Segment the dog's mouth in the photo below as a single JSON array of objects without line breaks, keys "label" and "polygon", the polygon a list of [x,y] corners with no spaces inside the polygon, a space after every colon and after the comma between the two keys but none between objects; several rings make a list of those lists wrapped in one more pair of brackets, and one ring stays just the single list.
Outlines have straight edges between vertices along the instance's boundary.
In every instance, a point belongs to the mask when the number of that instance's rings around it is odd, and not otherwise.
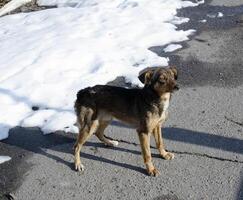
[{"label": "dog's mouth", "polygon": [[172,93],[179,90],[180,89],[178,84],[175,85],[175,86],[171,88],[170,92],[172,92]]}]

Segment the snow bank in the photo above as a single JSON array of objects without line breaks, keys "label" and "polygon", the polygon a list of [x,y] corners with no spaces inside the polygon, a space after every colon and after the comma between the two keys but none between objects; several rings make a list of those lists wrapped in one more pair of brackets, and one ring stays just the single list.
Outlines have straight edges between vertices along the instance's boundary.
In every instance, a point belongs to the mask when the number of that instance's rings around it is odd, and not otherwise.
[{"label": "snow bank", "polygon": [[0,139],[8,138],[8,130],[15,125],[26,126],[39,126],[44,133],[60,130],[76,132],[74,124],[75,118],[73,111],[73,105],[78,89],[97,84],[104,84],[118,76],[125,76],[126,80],[138,85],[137,72],[148,66],[168,64],[168,58],[159,57],[147,49],[152,46],[164,45],[174,42],[178,42],[189,39],[187,37],[195,31],[191,30],[177,30],[175,25],[189,20],[176,17],[176,10],[186,6],[194,6],[199,5],[188,1],[174,0],[158,0],[154,1],[146,0],[82,0],[73,7],[64,7],[36,12],[11,15],[0,18],[0,92]]},{"label": "snow bank", "polygon": [[11,157],[7,156],[0,156],[0,164],[1,164],[10,160],[11,160]]}]

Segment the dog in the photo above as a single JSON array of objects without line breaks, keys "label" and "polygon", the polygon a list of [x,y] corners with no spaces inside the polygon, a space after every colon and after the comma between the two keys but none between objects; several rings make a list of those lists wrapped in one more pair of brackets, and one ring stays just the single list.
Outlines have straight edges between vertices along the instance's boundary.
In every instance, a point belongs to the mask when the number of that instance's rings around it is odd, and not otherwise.
[{"label": "dog", "polygon": [[119,142],[112,139],[109,139],[103,135],[105,129],[113,119],[116,119],[132,126],[136,129],[139,139],[143,158],[148,174],[152,176],[156,176],[159,175],[159,171],[153,166],[150,148],[150,135],[153,135],[155,139],[156,145],[162,158],[169,160],[174,159],[174,153],[166,152],[161,133],[161,127],[167,118],[170,99],[173,91],[178,90],[178,86],[176,82],[178,74],[177,68],[173,67],[163,68],[165,67],[156,67],[152,68],[147,68],[139,73],[138,79],[144,84],[144,88],[129,89],[106,85],[98,85],[80,90],[77,94],[77,98],[74,107],[77,117],[77,124],[79,128],[79,133],[74,148],[75,151],[74,158],[75,169],[79,171],[83,171],[84,167],[81,162],[80,157],[80,152],[82,147],[89,137],[93,134],[97,136],[99,140],[110,146],[117,146]]}]

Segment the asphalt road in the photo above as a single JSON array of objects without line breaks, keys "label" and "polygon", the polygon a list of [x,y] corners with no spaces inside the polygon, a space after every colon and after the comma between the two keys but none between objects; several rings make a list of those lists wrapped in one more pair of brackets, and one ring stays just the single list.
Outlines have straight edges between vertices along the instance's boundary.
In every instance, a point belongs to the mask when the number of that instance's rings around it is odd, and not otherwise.
[{"label": "asphalt road", "polygon": [[[118,123],[113,123],[107,130],[105,134],[120,141],[119,146],[114,148],[107,148],[93,136],[82,150],[81,157],[86,169],[83,173],[74,172],[72,149],[75,139],[75,135],[58,132],[49,135],[43,136],[38,128],[25,128],[17,127],[11,130],[9,138],[0,142],[0,154],[12,156],[12,160],[0,165],[0,199],[8,199],[3,195],[11,193],[15,199],[27,200],[70,199],[143,199],[166,200],[212,200],[243,200],[243,88],[243,0],[232,1],[222,0],[214,0],[194,8],[186,8],[180,11],[179,15],[189,17],[191,22],[179,26],[180,30],[192,28],[199,31],[188,41],[182,43],[184,49],[168,54],[164,53],[161,47],[151,47],[151,50],[162,56],[168,56],[172,65],[177,65],[180,71],[179,78],[181,89],[173,95],[170,107],[170,115],[163,132],[167,149],[175,153],[175,160],[167,161],[160,158],[156,149],[152,148],[154,164],[162,174],[158,177],[150,177],[146,175],[135,130]],[[122,77],[115,81],[116,84],[122,84]],[[224,17],[217,17],[218,12],[222,12]],[[202,19],[208,20],[203,24]]]}]

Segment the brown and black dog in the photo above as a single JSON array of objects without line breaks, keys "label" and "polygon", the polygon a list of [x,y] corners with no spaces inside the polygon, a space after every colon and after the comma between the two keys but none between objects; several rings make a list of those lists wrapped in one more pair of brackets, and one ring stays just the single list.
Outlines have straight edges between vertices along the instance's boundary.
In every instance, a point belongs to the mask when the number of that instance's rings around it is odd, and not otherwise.
[{"label": "brown and black dog", "polygon": [[179,89],[176,83],[177,75],[177,69],[174,67],[167,68],[159,67],[154,68],[148,68],[139,73],[139,80],[146,85],[140,89],[128,89],[119,87],[104,85],[99,85],[81,90],[77,93],[77,99],[75,103],[75,109],[77,117],[77,123],[79,127],[79,134],[75,146],[75,169],[79,171],[83,171],[84,167],[81,163],[80,156],[80,152],[83,145],[92,134],[94,134],[104,143],[111,146],[117,146],[119,142],[109,139],[104,136],[104,130],[114,118],[132,126],[136,128],[140,141],[143,159],[147,169],[148,174],[155,176],[159,174],[159,172],[154,166],[152,162],[150,147],[150,135],[153,134],[157,147],[162,158],[169,160],[174,158],[173,154],[165,150],[161,133],[161,125],[167,119],[169,102],[173,91]]}]

